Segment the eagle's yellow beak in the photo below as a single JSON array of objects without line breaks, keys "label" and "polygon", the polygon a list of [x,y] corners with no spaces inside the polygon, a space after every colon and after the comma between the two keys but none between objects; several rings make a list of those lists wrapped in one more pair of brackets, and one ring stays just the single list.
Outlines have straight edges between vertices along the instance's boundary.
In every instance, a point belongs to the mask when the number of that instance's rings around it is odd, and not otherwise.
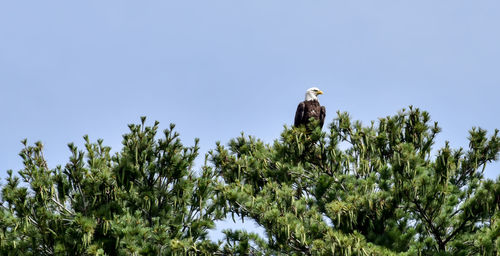
[{"label": "eagle's yellow beak", "polygon": [[319,95],[323,94],[323,93],[320,89],[317,93],[317,95]]}]

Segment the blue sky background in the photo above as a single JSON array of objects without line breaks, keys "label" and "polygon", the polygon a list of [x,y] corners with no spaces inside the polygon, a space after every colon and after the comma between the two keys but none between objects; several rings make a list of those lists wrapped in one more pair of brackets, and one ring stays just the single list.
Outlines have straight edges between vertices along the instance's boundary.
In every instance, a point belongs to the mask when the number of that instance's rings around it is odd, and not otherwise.
[{"label": "blue sky background", "polygon": [[[444,130],[436,140],[439,147],[448,139],[453,147],[467,146],[468,129],[476,125],[491,131],[500,127],[500,109],[498,102],[500,91],[500,1],[421,0],[417,1],[329,1],[261,0],[245,1],[223,0],[199,1],[127,1],[123,0],[65,1],[0,1],[0,177],[4,177],[7,169],[21,169],[21,139],[44,142],[49,166],[64,164],[68,157],[67,142],[75,142],[81,146],[83,134],[88,134],[91,139],[103,138],[106,144],[119,151],[121,145],[121,135],[127,132],[127,124],[139,122],[139,117],[146,114],[151,122],[158,119],[162,129],[175,122],[185,144],[192,145],[195,137],[201,138],[202,154],[214,147],[216,140],[225,143],[243,131],[269,142],[278,137],[284,125],[292,123],[297,103],[302,100],[307,87],[317,86],[326,93],[319,99],[327,108],[327,119],[332,121],[337,110],[345,111],[367,124],[372,120],[397,113],[401,108],[411,105],[427,110]],[[499,176],[500,164],[488,166],[486,176],[493,179]],[[219,223],[219,227],[235,225],[230,223]]]}]

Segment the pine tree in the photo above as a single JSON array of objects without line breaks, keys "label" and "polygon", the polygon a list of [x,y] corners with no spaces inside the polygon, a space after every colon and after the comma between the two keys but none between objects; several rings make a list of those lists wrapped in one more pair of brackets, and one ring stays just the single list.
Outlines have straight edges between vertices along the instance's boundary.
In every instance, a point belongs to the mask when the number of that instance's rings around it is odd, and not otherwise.
[{"label": "pine tree", "polygon": [[[394,116],[383,118],[367,126],[351,121],[348,113],[338,113],[325,134],[313,122],[309,128],[285,128],[279,140],[270,145],[244,134],[230,141],[227,148],[218,143],[198,172],[193,171],[194,161],[198,154],[198,139],[191,147],[183,146],[172,124],[157,140],[158,123],[147,127],[143,117],[141,124],[129,126],[130,132],[123,136],[123,148],[115,154],[99,140],[93,143],[84,135],[85,149],[81,150],[69,143],[71,157],[65,166],[49,169],[40,141],[31,146],[24,140],[25,148],[20,152],[25,167],[16,175],[11,170],[1,188],[0,231],[0,255],[9,255],[250,255],[497,255],[500,251],[500,177],[494,181],[482,177],[486,164],[496,160],[500,147],[498,129],[489,138],[485,129],[473,128],[470,132],[468,149],[451,149],[448,143],[438,150],[432,148],[440,128],[430,120],[429,113],[411,108]],[[234,218],[252,219],[266,231],[265,239],[246,230],[224,230],[225,239],[213,243],[206,232],[228,214]]]},{"label": "pine tree", "polygon": [[136,255],[209,254],[217,251],[219,246],[207,239],[207,230],[214,227],[214,221],[223,217],[222,213],[215,205],[215,174],[211,168],[204,167],[198,176],[192,171],[194,161],[198,153],[198,139],[192,147],[185,147],[178,138],[179,134],[173,131],[174,125],[164,131],[164,138],[156,140],[158,123],[151,127],[146,126],[144,117],[141,125],[129,125],[130,133],[123,135],[123,149],[114,155],[110,153],[110,148],[103,145],[102,139],[92,144],[85,135],[85,151],[80,150],[73,144],[68,144],[72,155],[65,167],[49,168],[43,154],[43,145],[39,141],[32,146],[23,141],[25,147],[20,154],[25,167],[19,172],[20,178],[8,171],[7,183],[2,187],[2,209],[0,213],[0,255],[55,255],[63,254],[86,255]]},{"label": "pine tree", "polygon": [[436,152],[432,150],[436,135],[441,131],[437,123],[431,124],[429,113],[411,107],[394,116],[384,118],[365,127],[360,121],[352,122],[347,113],[340,113],[330,126],[328,133],[324,133],[317,127],[312,133],[303,128],[285,128],[280,139],[269,145],[253,137],[243,135],[230,141],[227,149],[219,143],[210,156],[217,172],[224,178],[219,199],[226,212],[236,214],[243,219],[250,218],[266,230],[267,242],[263,244],[260,238],[240,230],[226,231],[231,237],[232,252],[239,253],[243,247],[245,253],[257,255],[390,255],[394,254],[413,255],[495,255],[500,253],[500,176],[496,181],[485,179],[483,174],[486,164],[497,159],[500,145],[497,129],[489,139],[485,130],[474,128],[470,131],[469,149],[451,149],[448,143]]}]

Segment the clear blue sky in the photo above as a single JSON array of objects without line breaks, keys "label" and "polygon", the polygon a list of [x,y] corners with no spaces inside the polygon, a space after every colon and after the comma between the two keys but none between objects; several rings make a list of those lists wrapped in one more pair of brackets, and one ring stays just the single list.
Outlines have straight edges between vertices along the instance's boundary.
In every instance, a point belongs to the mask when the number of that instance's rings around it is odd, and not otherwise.
[{"label": "clear blue sky", "polygon": [[[263,0],[241,1],[228,0],[194,1],[127,1],[123,0],[65,1],[40,1],[1,1],[0,9],[0,177],[5,177],[6,169],[21,169],[20,140],[27,137],[30,142],[42,140],[47,148],[45,154],[51,167],[64,163],[69,155],[66,144],[73,141],[81,145],[82,135],[89,134],[92,139],[103,138],[106,144],[118,150],[121,144],[121,135],[127,131],[127,124],[139,121],[139,116],[146,115],[150,121],[159,120],[163,129],[171,122],[176,123],[185,143],[191,145],[194,137],[201,138],[202,153],[212,148],[217,140],[225,143],[242,131],[270,142],[279,136],[284,124],[291,125],[297,103],[302,100],[307,87],[317,86],[326,93],[319,99],[327,108],[327,119],[332,120],[337,110],[347,111],[365,123],[392,114],[411,104],[428,111],[444,130],[438,138],[438,147],[449,139],[454,147],[467,146],[468,129],[476,125],[491,131],[500,127],[500,1],[421,0],[417,1],[325,1]],[[500,172],[498,163],[487,168],[487,177],[496,178]]]}]

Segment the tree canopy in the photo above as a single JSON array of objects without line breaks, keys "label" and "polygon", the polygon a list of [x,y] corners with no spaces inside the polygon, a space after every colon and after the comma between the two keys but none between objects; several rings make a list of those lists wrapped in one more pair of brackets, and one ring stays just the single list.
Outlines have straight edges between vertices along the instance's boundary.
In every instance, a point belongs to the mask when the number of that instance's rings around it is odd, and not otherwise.
[{"label": "tree canopy", "polygon": [[[20,153],[24,166],[16,175],[9,169],[5,184],[1,185],[0,238],[0,253],[4,255],[55,255],[64,254],[87,255],[300,255],[492,255],[500,253],[500,175],[496,180],[484,179],[485,165],[496,160],[500,149],[498,130],[489,135],[482,128],[472,128],[469,133],[469,147],[454,149],[447,144],[434,150],[435,137],[441,130],[426,111],[411,107],[393,116],[382,118],[367,125],[352,120],[348,114],[339,112],[324,133],[313,121],[311,127],[285,128],[280,137],[270,144],[251,136],[242,135],[229,141],[227,145],[219,143],[205,156],[205,164],[195,171],[193,166],[199,150],[197,139],[192,146],[183,146],[173,124],[159,136],[158,131],[159,122],[147,127],[144,117],[138,125],[129,125],[130,132],[124,135],[122,149],[115,154],[99,140],[91,143],[87,135],[83,151],[70,143],[71,157],[66,165],[50,169],[44,157],[42,142],[31,145],[24,141],[25,148]],[[216,228],[214,223],[229,216],[243,220],[252,219],[265,230],[265,238],[249,230],[230,229],[223,231],[224,238],[216,242],[208,237],[208,230]]]}]

